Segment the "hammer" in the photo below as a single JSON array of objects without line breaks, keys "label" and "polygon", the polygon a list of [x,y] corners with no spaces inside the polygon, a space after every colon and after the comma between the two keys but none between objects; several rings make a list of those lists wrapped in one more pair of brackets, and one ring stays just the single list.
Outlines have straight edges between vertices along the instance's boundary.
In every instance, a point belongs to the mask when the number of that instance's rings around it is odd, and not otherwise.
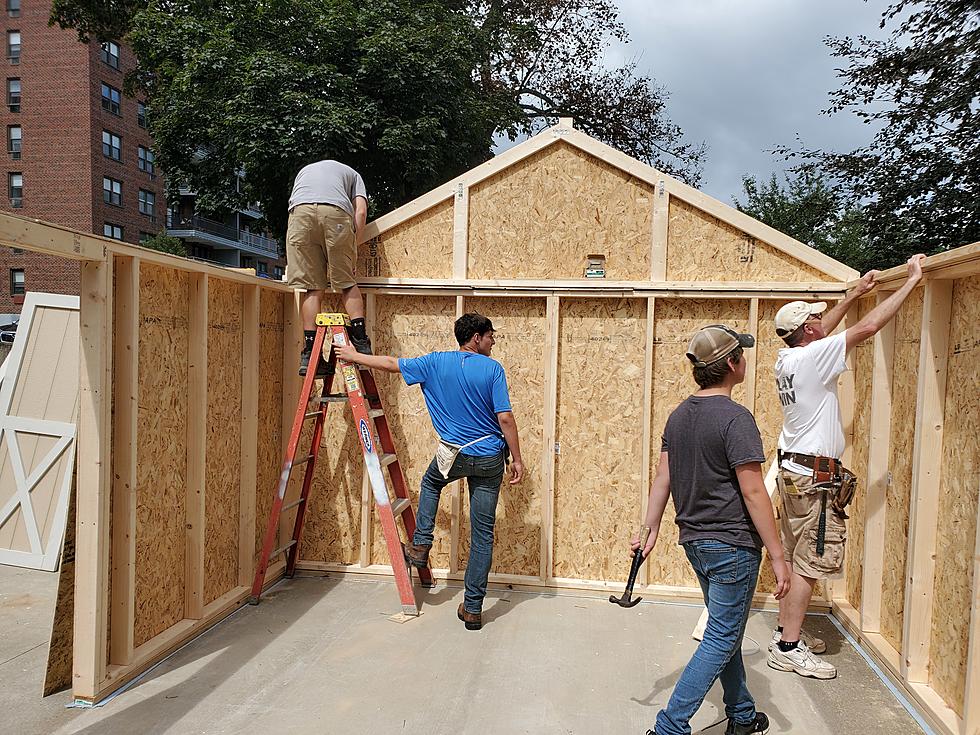
[{"label": "hammer", "polygon": [[649,527],[644,526],[641,530],[640,539],[640,546],[635,550],[627,583],[623,596],[619,598],[613,595],[609,596],[609,601],[622,607],[629,608],[634,606],[640,602],[642,598],[638,597],[631,597],[633,588],[639,569],[642,564],[644,559],[643,550],[651,531]]}]

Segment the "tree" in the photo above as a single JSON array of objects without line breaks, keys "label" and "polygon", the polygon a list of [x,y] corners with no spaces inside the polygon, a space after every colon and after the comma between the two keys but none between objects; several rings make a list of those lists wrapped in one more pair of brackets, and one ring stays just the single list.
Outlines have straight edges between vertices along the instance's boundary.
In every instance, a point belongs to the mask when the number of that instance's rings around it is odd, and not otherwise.
[{"label": "tree", "polygon": [[866,225],[863,211],[858,207],[849,205],[839,189],[829,185],[813,166],[805,166],[784,177],[785,187],[774,173],[768,182],[761,183],[753,176],[743,176],[744,203],[735,198],[735,205],[739,210],[800,241],[862,272],[877,266],[872,263],[867,245]]},{"label": "tree", "polygon": [[155,235],[140,242],[140,246],[166,253],[187,257],[187,248],[184,242],[179,238],[167,235],[165,231],[161,231]]},{"label": "tree", "polygon": [[845,153],[812,149],[777,149],[781,154],[818,165],[825,175],[841,184],[847,196],[863,205],[869,236],[869,259],[879,267],[898,264],[917,251],[936,252],[980,239],[980,11],[977,0],[903,0],[890,5],[882,17],[882,27],[904,16],[886,40],[835,38],[826,40],[834,56],[847,62],[839,72],[843,86],[832,94],[827,114],[850,111],[876,132],[867,146]]},{"label": "tree", "polygon": [[[284,234],[286,201],[292,178],[301,165],[326,156],[346,161],[363,173],[372,197],[373,215],[381,214],[492,157],[494,134],[529,135],[561,115],[573,115],[582,129],[693,184],[698,181],[704,148],[683,142],[680,129],[666,118],[666,93],[630,65],[609,72],[600,66],[601,51],[625,35],[610,0],[384,0],[360,4],[349,0],[270,0],[262,4],[237,0],[55,0],[51,21],[77,30],[81,39],[123,38],[136,52],[140,69],[127,82],[127,90],[146,96],[159,167],[166,172],[171,194],[178,185],[196,190],[200,208],[220,212],[258,200],[274,233]],[[243,186],[233,186],[241,173]]]}]

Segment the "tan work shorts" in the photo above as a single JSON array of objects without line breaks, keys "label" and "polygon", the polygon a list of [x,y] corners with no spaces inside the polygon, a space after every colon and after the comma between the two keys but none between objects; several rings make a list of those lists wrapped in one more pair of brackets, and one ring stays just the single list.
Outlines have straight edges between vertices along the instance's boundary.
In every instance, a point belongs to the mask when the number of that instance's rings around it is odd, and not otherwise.
[{"label": "tan work shorts", "polygon": [[781,469],[777,475],[777,486],[780,492],[782,508],[779,521],[784,552],[787,560],[793,564],[795,573],[814,579],[825,579],[838,576],[843,569],[846,535],[845,520],[831,508],[829,493],[826,508],[826,526],[823,555],[817,555],[816,547],[821,501],[822,489],[814,486],[812,477]]},{"label": "tan work shorts", "polygon": [[341,208],[327,204],[301,204],[294,207],[289,214],[286,241],[289,286],[296,289],[319,290],[344,290],[356,285],[354,274],[356,251],[352,217]]}]

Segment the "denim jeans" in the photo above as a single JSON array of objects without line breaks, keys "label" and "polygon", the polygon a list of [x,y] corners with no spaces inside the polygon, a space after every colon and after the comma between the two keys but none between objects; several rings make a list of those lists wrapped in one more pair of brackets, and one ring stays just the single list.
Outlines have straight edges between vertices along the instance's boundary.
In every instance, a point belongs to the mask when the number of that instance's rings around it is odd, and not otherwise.
[{"label": "denim jeans", "polygon": [[422,478],[417,518],[417,525],[412,542],[417,545],[431,545],[440,495],[446,484],[466,477],[469,494],[471,538],[469,556],[464,579],[464,609],[472,613],[480,613],[487,588],[487,582],[492,560],[493,535],[496,509],[504,468],[503,452],[493,455],[481,456],[458,454],[450,470],[448,479],[444,478],[439,471],[434,458]]},{"label": "denim jeans", "polygon": [[691,731],[689,721],[697,711],[716,679],[721,679],[726,716],[740,724],[752,723],[756,713],[754,701],[746,686],[745,671],[741,655],[741,644],[761,562],[761,552],[752,548],[738,547],[714,540],[698,540],[684,544],[685,552],[698,577],[709,616],[703,638],[677,683],[665,709],[659,712],[656,719],[656,735],[688,735]]}]

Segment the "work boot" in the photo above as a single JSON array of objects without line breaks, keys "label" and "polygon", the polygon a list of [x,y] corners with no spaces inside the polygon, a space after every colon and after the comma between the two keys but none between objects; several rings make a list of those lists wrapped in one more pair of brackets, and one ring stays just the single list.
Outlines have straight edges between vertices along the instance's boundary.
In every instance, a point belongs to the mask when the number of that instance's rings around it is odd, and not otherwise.
[{"label": "work boot", "polygon": [[413,543],[403,543],[402,546],[404,556],[407,563],[418,568],[426,568],[428,564],[428,558],[431,548],[431,544],[427,545],[417,545]]},{"label": "work boot", "polygon": [[780,649],[778,645],[771,647],[769,651],[767,664],[771,668],[782,671],[792,671],[802,676],[818,679],[832,679],[837,677],[836,667],[812,654],[804,642],[800,641],[794,649],[785,652]]},{"label": "work boot", "polygon": [[457,615],[460,620],[463,621],[467,630],[480,630],[482,627],[482,617],[481,613],[471,613],[465,610],[463,603],[460,603],[457,611]]},{"label": "work boot", "polygon": [[[299,374],[301,377],[305,377],[308,370],[310,360],[313,352],[304,350],[301,354],[299,369]],[[323,379],[330,375],[327,368],[327,364],[321,360],[318,365],[317,372],[315,376],[316,379]]]},{"label": "work boot", "polygon": [[741,724],[737,723],[729,718],[727,727],[724,735],[749,735],[752,733],[766,733],[770,725],[768,718],[764,713],[757,711],[755,718],[752,723],[746,724]]},{"label": "work boot", "polygon": [[[826,644],[823,640],[812,635],[801,628],[800,635],[800,639],[813,654],[823,654],[826,650]],[[774,629],[769,648],[770,650],[777,645],[781,638],[781,634],[778,629]]]},{"label": "work boot", "polygon": [[366,336],[362,339],[357,337],[352,334],[349,334],[350,343],[360,354],[373,355],[370,339]]}]

